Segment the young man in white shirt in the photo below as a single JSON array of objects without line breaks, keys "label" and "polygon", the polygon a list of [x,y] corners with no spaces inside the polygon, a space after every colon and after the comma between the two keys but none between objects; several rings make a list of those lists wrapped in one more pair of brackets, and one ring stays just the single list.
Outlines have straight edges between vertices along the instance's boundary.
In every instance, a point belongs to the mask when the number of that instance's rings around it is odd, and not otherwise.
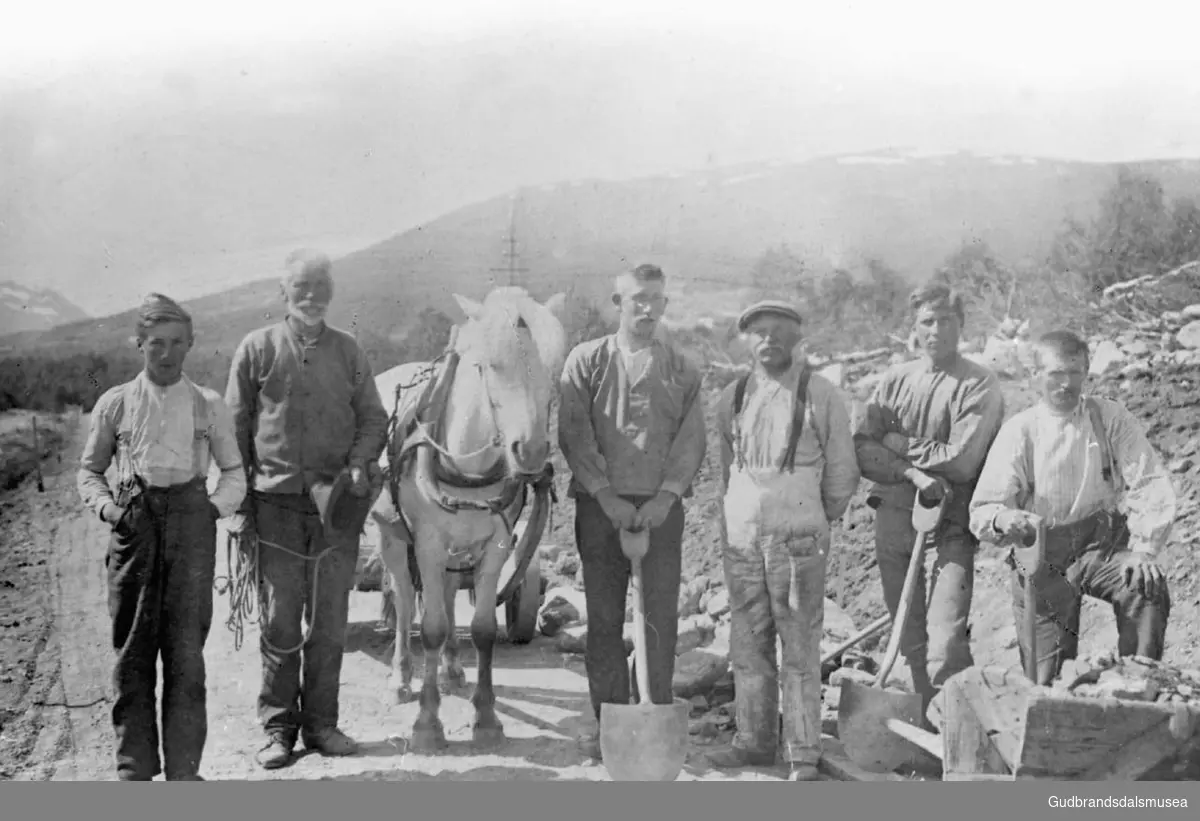
[{"label": "young man in white shirt", "polygon": [[[181,369],[194,341],[191,316],[167,297],[152,293],[141,306],[136,330],[145,368],[132,381],[109,389],[96,402],[77,480],[82,502],[113,529],[106,558],[115,665],[113,675],[117,771],[118,780],[149,781],[162,772],[168,780],[202,780],[198,771],[207,736],[205,646],[212,618],[217,519],[234,514],[245,494],[246,480],[230,414],[220,394],[190,382]],[[161,653],[163,667],[162,760],[160,764],[156,702],[157,662]],[[209,496],[206,486],[210,460],[221,470],[215,491]],[[118,465],[118,484],[115,496],[104,477],[115,457]]]},{"label": "young man in white shirt", "polygon": [[[1076,657],[1082,596],[1088,595],[1112,604],[1117,621],[1119,654],[1161,659],[1171,604],[1166,579],[1155,558],[1168,539],[1176,513],[1176,492],[1169,474],[1138,421],[1121,403],[1083,393],[1090,365],[1086,341],[1062,329],[1042,336],[1036,343],[1036,377],[1041,394],[1040,402],[1004,423],[990,451],[970,505],[970,527],[980,540],[994,541],[1022,539],[1037,527],[1030,514],[1042,517],[1047,528],[1045,562],[1034,578],[1036,615],[1024,612],[1024,580],[1016,571],[1011,558],[1013,606],[1022,663],[1027,655],[1025,619],[1035,618],[1039,684],[1049,684],[1058,674],[1064,661]],[[1122,501],[1128,512],[1117,510]]]}]

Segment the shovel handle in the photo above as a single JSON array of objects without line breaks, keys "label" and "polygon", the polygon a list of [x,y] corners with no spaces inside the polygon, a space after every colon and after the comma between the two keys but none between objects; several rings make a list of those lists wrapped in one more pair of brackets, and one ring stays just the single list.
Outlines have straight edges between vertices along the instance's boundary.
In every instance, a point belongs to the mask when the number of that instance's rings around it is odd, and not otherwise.
[{"label": "shovel handle", "polygon": [[912,552],[884,660],[876,679],[875,686],[882,687],[898,657],[902,635],[907,622],[918,575],[923,568],[925,544],[929,531],[918,530]]},{"label": "shovel handle", "polygon": [[886,615],[881,617],[839,645],[821,658],[821,665],[828,663],[849,649],[885,628],[890,620],[890,616]]},{"label": "shovel handle", "polygon": [[635,654],[635,667],[639,693],[639,702],[643,705],[651,705],[645,630],[642,565],[642,559],[638,557],[631,560],[631,579],[633,614]]},{"label": "shovel handle", "polygon": [[1036,590],[1032,573],[1024,578],[1024,600],[1025,620],[1024,625],[1026,642],[1028,650],[1025,660],[1025,672],[1030,681],[1034,684],[1038,683],[1037,629],[1036,609],[1037,599]]}]

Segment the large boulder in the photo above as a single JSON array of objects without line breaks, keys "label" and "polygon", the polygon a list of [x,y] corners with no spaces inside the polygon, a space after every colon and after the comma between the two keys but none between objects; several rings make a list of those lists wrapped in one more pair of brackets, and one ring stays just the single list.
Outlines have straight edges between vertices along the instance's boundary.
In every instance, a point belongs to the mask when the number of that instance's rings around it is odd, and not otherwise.
[{"label": "large boulder", "polygon": [[1176,336],[1177,341],[1182,347],[1190,349],[1200,349],[1200,319],[1190,322],[1181,329],[1179,331]]},{"label": "large boulder", "polygon": [[544,635],[551,637],[557,634],[563,626],[574,623],[586,623],[586,605],[583,591],[566,587],[557,587],[548,591],[538,614],[537,622],[539,631]]},{"label": "large boulder", "polygon": [[676,648],[676,654],[679,655],[708,644],[714,638],[716,624],[707,615],[695,615],[679,621]]},{"label": "large boulder", "polygon": [[693,696],[707,694],[729,671],[729,660],[727,655],[713,651],[709,648],[699,648],[680,655],[676,660],[673,687],[675,696],[690,700]]}]

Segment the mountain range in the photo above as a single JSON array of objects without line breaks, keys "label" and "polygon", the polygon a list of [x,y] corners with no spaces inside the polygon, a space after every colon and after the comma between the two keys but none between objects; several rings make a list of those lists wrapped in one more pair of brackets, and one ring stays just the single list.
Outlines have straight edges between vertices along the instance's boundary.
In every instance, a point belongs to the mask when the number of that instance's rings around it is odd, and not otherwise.
[{"label": "mountain range", "polygon": [[[508,282],[505,256],[510,225],[515,226],[518,279],[542,300],[561,290],[581,301],[604,300],[615,272],[641,261],[660,262],[675,282],[675,320],[733,312],[756,259],[770,248],[785,244],[819,276],[841,267],[856,273],[870,257],[878,258],[914,282],[927,278],[946,257],[967,242],[985,242],[999,259],[1010,263],[1042,261],[1066,217],[1089,219],[1118,173],[1116,165],[1045,158],[885,151],[792,162],[766,162],[659,175],[623,181],[577,180],[527,188],[465,206],[381,242],[336,258],[335,298],[329,321],[379,340],[400,341],[423,309],[433,308],[456,320],[462,319],[451,293],[481,298],[494,283]],[[189,301],[203,346],[228,354],[245,332],[281,314],[276,279],[266,278]],[[54,347],[101,348],[129,337],[132,312],[92,319],[75,318],[52,329],[32,328],[0,339],[0,350]],[[1166,198],[1200,197],[1200,160],[1162,160],[1125,165],[1161,181]]]},{"label": "mountain range", "polygon": [[87,313],[54,290],[32,288],[10,281],[0,282],[0,328],[6,333],[14,333],[22,331],[43,331],[57,326],[88,319]]}]

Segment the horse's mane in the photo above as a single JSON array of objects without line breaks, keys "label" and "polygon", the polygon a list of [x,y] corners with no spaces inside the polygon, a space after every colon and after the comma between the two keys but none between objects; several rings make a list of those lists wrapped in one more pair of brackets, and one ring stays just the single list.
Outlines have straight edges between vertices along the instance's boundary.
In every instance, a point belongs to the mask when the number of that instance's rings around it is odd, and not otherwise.
[{"label": "horse's mane", "polygon": [[478,356],[484,360],[515,361],[519,350],[520,335],[516,326],[518,318],[524,320],[542,362],[551,373],[551,378],[556,380],[565,358],[566,335],[563,326],[550,310],[532,298],[522,287],[499,287],[490,292],[483,303],[483,310],[477,320],[470,320],[460,328],[455,345],[457,353]]}]

